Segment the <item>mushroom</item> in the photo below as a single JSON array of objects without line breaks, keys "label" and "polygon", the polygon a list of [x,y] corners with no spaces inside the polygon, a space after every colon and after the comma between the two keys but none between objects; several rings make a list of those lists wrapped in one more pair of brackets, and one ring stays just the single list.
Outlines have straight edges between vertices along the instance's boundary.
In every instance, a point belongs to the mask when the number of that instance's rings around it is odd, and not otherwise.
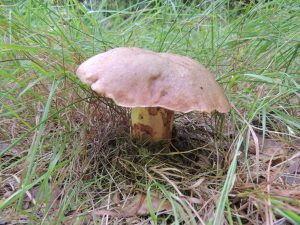
[{"label": "mushroom", "polygon": [[116,104],[125,107],[131,107],[131,119],[132,123],[131,134],[134,139],[140,139],[147,137],[154,142],[171,139],[174,111],[184,112],[185,113],[193,111],[208,112],[217,111],[223,113],[228,112],[231,107],[222,89],[215,80],[213,74],[196,61],[184,56],[167,53],[158,53],[143,49],[122,47],[110,50],[92,57],[80,65],[76,72],[81,81],[91,86],[92,90],[103,96],[113,99]]}]

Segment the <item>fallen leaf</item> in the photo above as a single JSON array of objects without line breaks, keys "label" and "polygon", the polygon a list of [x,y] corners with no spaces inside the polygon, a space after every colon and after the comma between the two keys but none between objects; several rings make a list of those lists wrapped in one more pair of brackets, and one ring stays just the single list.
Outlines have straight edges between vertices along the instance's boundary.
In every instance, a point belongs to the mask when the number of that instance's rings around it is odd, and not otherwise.
[{"label": "fallen leaf", "polygon": [[288,155],[288,149],[285,144],[282,141],[269,138],[265,138],[264,143],[263,142],[263,137],[259,135],[257,135],[258,142],[258,146],[257,147],[257,143],[255,143],[253,139],[250,140],[249,147],[249,153],[252,154],[256,154],[256,150],[259,145],[260,160],[261,159],[262,159],[268,163],[270,159],[271,161],[272,159],[272,166],[276,165],[284,161]]},{"label": "fallen leaf", "polygon": [[294,184],[299,185],[300,183],[300,157],[296,157],[290,161],[289,169],[287,174],[285,174],[286,182],[289,184]]},{"label": "fallen leaf", "polygon": [[[43,216],[45,213],[45,204],[43,204],[46,196],[44,191],[42,190],[40,186],[36,186],[31,189],[25,192],[25,195],[22,204],[22,209],[28,213],[35,211],[36,215]],[[13,175],[4,175],[0,174],[0,203],[5,201],[5,200],[13,195],[18,190],[20,179],[17,175],[11,174]],[[47,215],[52,215],[52,213],[56,212],[59,207],[59,200],[62,194],[62,190],[57,187],[53,185],[49,184],[48,197],[49,195],[49,208],[47,208]],[[28,221],[18,215],[15,217],[11,217],[11,213],[8,207],[0,216],[0,219],[6,219],[9,223],[7,224],[28,224]],[[7,218],[4,216],[9,216]],[[1,220],[0,221],[0,225],[1,225]]]},{"label": "fallen leaf", "polygon": [[[147,195],[139,192],[135,195],[131,197],[127,198],[127,199],[124,203],[124,200],[119,200],[119,202],[114,202],[118,205],[122,205],[124,206],[119,206],[109,210],[110,209],[101,209],[93,212],[94,215],[100,216],[123,217],[127,217],[140,216],[149,215],[150,213],[149,207],[147,206],[151,203],[147,202]],[[160,212],[167,211],[172,209],[172,205],[170,203],[167,199],[163,199],[159,194],[155,193],[151,193],[151,201],[153,208],[155,212]],[[113,197],[113,199],[120,199],[117,197]]]},{"label": "fallen leaf", "polygon": [[[151,193],[151,200],[153,207],[153,208],[156,213],[159,209],[159,211],[164,211],[171,210],[172,208],[172,206],[168,200],[164,200],[157,194]],[[149,213],[149,209],[148,204],[146,200],[146,195],[144,194],[140,194],[139,199],[140,199],[139,203],[139,207],[137,211],[137,215],[148,215]]]},{"label": "fallen leaf", "polygon": [[[41,191],[40,187],[38,186],[37,186],[30,190],[30,195],[27,194],[25,199],[24,200],[24,204],[26,204],[28,208],[32,206],[30,203],[36,204],[36,199],[37,201],[39,197],[42,199],[46,198],[45,197],[45,193]],[[55,209],[58,208],[59,199],[61,198],[62,190],[57,187],[56,188],[53,184],[53,187],[50,183],[49,186],[52,186],[49,200],[49,204],[51,209]]]},{"label": "fallen leaf", "polygon": [[0,143],[0,152],[6,149],[9,145],[10,144],[4,143]]},{"label": "fallen leaf", "polygon": [[291,160],[289,168],[289,173],[292,174],[300,174],[300,157],[296,157],[298,158],[293,158],[295,159]]},{"label": "fallen leaf", "polygon": [[[263,154],[272,156],[274,153],[278,154],[282,153],[286,153],[287,151],[284,143],[278,140],[267,138],[265,138],[264,143],[264,144],[262,147],[263,137],[259,135],[257,135],[259,146]],[[255,148],[255,144],[253,139],[251,139],[249,145],[249,153],[255,154],[256,153]]]}]

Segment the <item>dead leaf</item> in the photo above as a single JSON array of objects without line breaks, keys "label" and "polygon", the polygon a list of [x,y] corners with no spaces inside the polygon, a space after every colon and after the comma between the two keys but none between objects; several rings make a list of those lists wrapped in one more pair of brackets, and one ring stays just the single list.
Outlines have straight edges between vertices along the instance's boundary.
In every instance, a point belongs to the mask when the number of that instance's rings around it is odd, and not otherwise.
[{"label": "dead leaf", "polygon": [[[45,193],[41,190],[40,186],[36,186],[31,189],[25,192],[25,195],[22,204],[22,209],[29,213],[34,209],[41,217],[45,212],[45,205],[40,203],[42,198],[42,203],[44,203],[45,197]],[[0,174],[0,202],[3,202],[17,191],[19,186],[20,180],[18,176],[13,174],[11,175],[4,175]],[[49,197],[49,207],[47,210],[47,214],[50,215],[58,209],[59,205],[59,200],[63,191],[54,185],[49,184],[49,189],[50,193],[48,193]],[[14,219],[9,217],[8,221],[12,224]],[[15,219],[16,221],[21,218],[17,216]],[[9,210],[6,210],[8,215],[10,215]],[[19,221],[17,224],[24,223]],[[0,216],[1,219],[5,219],[3,218]]]},{"label": "dead leaf", "polygon": [[[151,200],[153,207],[153,208],[156,213],[159,209],[159,211],[164,211],[171,210],[172,208],[172,206],[169,201],[165,200],[164,200],[157,194],[151,193]],[[145,194],[140,194],[139,198],[140,200],[139,208],[137,212],[137,215],[148,215],[149,213],[148,203],[147,203]]]},{"label": "dead leaf", "polygon": [[[261,135],[257,135],[259,146],[262,151],[263,154],[268,155],[274,155],[274,153],[278,154],[282,153],[286,153],[287,151],[284,143],[278,140],[267,138],[266,139],[265,137],[264,144],[262,147],[263,138]],[[254,140],[251,139],[250,141],[249,148],[249,153],[254,154],[256,153],[255,149],[255,145]]]},{"label": "dead leaf", "polygon": [[286,181],[288,184],[294,184],[299,185],[300,183],[300,157],[296,157],[290,161],[290,164],[287,175],[286,173],[285,175]]},{"label": "dead leaf", "polygon": [[[45,193],[43,192],[41,192],[41,190],[39,186],[35,186],[37,187],[32,188],[29,193],[31,195],[27,194],[25,200],[24,198],[24,203],[23,205],[25,209],[28,209],[30,207],[32,207],[32,204],[36,205],[36,201],[39,197],[43,199],[45,198]],[[60,188],[53,186],[55,185],[48,184],[53,187],[51,187],[51,191],[50,195],[49,204],[51,209],[57,209],[59,204],[59,200],[61,197],[62,191]]]},{"label": "dead leaf", "polygon": [[[264,143],[263,142],[263,138],[261,135],[257,135],[258,143],[260,151],[260,159],[262,159],[268,163],[270,159],[271,161],[272,159],[272,166],[276,165],[282,162],[287,159],[288,153],[288,149],[285,143],[282,142],[282,141],[269,138],[265,138]],[[249,153],[252,154],[256,154],[257,144],[253,139],[251,139],[249,145]]]},{"label": "dead leaf", "polygon": [[6,149],[9,145],[10,144],[4,143],[0,143],[0,152]]},{"label": "dead leaf", "polygon": [[289,168],[289,173],[292,174],[300,174],[300,157],[296,157],[298,158],[293,158],[295,159],[291,160]]},{"label": "dead leaf", "polygon": [[[95,215],[100,216],[123,217],[127,217],[140,216],[149,215],[150,213],[149,207],[147,207],[151,204],[147,201],[147,195],[144,193],[140,193],[140,192],[135,195],[126,199],[126,201],[122,200],[119,200],[119,202],[114,202],[118,205],[122,205],[110,210],[108,209],[101,209],[92,213]],[[172,206],[168,200],[164,199],[157,193],[151,193],[151,201],[153,208],[155,212],[160,212],[167,211],[172,209]],[[117,197],[113,197],[113,199],[120,199]]]},{"label": "dead leaf", "polygon": [[[297,187],[293,186],[283,188],[279,186],[277,186],[272,189],[270,193],[274,196],[279,196],[288,198],[293,199],[300,199],[300,186]],[[300,209],[298,209],[299,211],[300,213]]]}]

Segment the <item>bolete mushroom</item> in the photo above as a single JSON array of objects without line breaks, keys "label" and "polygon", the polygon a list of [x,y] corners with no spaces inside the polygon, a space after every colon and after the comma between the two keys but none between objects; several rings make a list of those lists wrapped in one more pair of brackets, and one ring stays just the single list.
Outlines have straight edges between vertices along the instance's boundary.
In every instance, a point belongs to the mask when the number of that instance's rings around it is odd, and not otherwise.
[{"label": "bolete mushroom", "polygon": [[132,126],[131,134],[133,138],[140,139],[144,137],[148,137],[154,142],[171,139],[174,111],[177,111],[186,113],[192,111],[210,112],[215,111],[225,113],[230,110],[230,105],[222,89],[214,79],[214,75],[207,70],[198,62],[187,57],[168,53],[158,53],[143,49],[122,47],[110,50],[92,57],[80,65],[76,72],[81,81],[90,85],[92,89],[99,94],[112,99],[118,105],[132,108],[131,114]]}]

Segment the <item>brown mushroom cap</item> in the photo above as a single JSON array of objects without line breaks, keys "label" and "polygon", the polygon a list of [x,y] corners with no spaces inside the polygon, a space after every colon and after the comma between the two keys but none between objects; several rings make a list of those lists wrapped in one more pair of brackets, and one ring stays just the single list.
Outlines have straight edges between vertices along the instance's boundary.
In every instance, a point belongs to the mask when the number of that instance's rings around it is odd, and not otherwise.
[{"label": "brown mushroom cap", "polygon": [[188,112],[192,111],[211,112],[215,110],[224,113],[230,111],[230,105],[222,89],[214,79],[214,75],[207,70],[199,63],[187,57],[166,53],[158,53],[138,48],[127,48],[123,47],[113,49],[95,56],[89,59],[80,65],[76,72],[82,82],[89,84],[93,90],[99,94],[113,99],[117,105],[128,107],[162,107],[173,111]]}]

